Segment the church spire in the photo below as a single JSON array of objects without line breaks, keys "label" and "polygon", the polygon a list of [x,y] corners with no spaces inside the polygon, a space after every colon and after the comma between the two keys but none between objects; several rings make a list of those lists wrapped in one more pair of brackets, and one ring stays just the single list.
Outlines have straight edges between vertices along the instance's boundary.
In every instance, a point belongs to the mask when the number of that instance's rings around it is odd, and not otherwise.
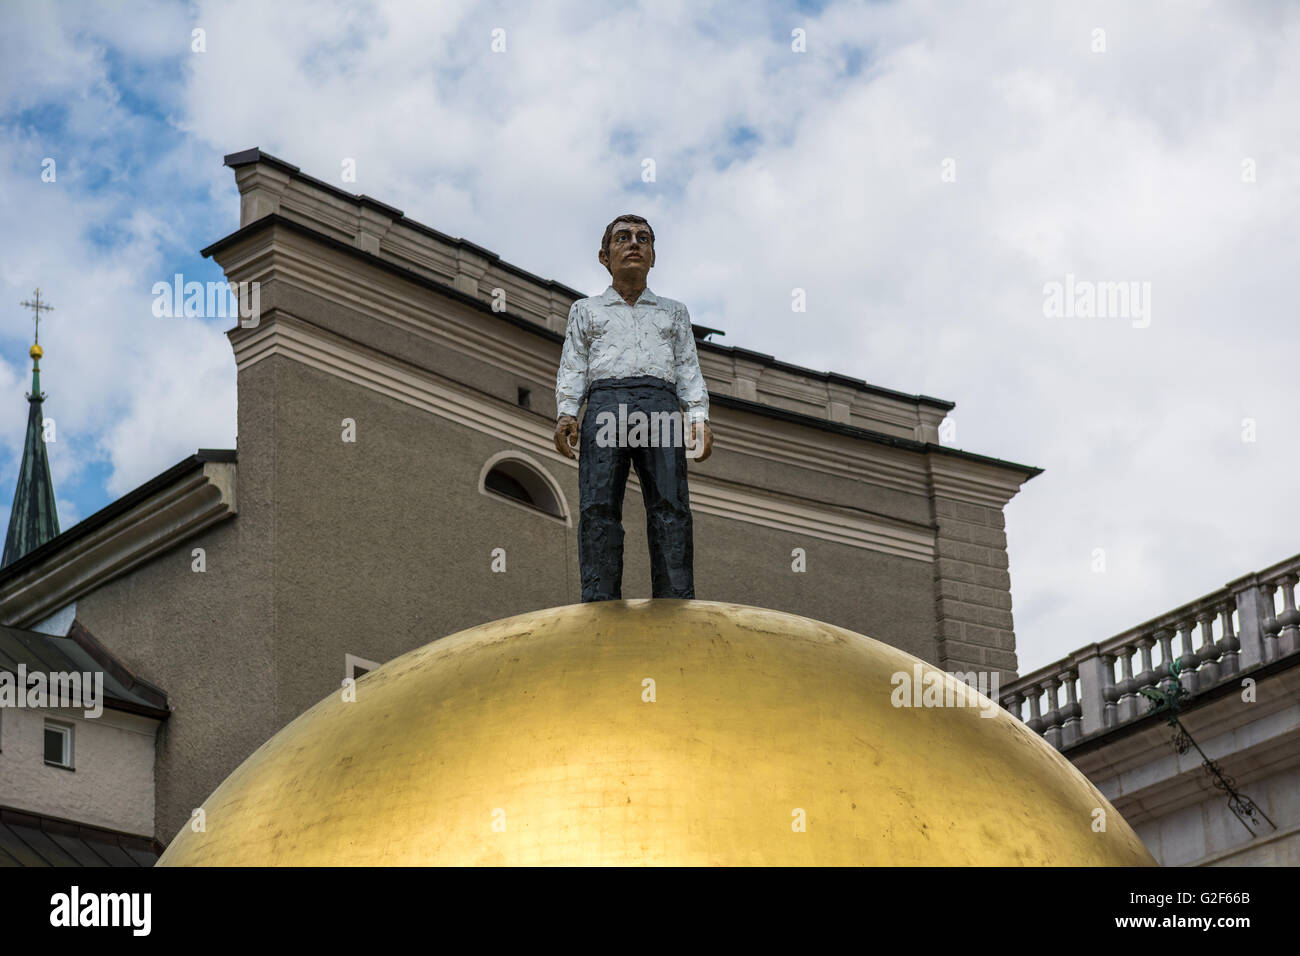
[{"label": "church spire", "polygon": [[6,566],[59,534],[59,528],[54,493],[44,439],[43,418],[41,408],[45,395],[40,391],[39,364],[43,351],[39,344],[39,319],[42,311],[52,311],[52,307],[41,301],[38,288],[34,300],[21,302],[22,306],[33,310],[36,325],[34,341],[29,353],[33,361],[32,390],[28,395],[29,413],[23,456],[16,486],[8,531],[0,566]]}]

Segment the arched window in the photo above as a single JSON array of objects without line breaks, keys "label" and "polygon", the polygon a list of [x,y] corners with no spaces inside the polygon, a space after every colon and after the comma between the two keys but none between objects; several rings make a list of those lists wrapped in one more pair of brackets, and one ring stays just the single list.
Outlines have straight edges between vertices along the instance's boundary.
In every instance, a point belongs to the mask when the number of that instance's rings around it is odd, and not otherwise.
[{"label": "arched window", "polygon": [[501,452],[488,460],[480,477],[480,490],[490,496],[499,498],[569,524],[568,510],[560,488],[541,466],[518,452]]}]

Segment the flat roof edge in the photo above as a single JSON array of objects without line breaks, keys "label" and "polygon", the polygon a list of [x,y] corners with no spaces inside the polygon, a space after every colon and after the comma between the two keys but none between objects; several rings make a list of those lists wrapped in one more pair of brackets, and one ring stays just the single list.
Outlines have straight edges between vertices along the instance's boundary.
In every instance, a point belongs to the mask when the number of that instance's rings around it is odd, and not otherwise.
[{"label": "flat roof edge", "polygon": [[[471,251],[489,260],[509,272],[540,285],[581,299],[582,293],[556,280],[539,276],[503,259],[495,252],[464,238],[452,236],[409,217],[401,210],[365,194],[352,193],[305,173],[297,166],[254,147],[226,155],[222,163],[232,169],[263,162],[293,177],[304,181],[334,196],[360,205],[382,210],[414,230],[451,245]],[[200,252],[207,258],[207,249]]]},{"label": "flat roof edge", "polygon": [[233,463],[237,461],[237,451],[232,449],[198,449],[196,452],[123,495],[0,570],[0,584],[38,564],[70,543],[103,526],[179,478],[209,462]]},{"label": "flat roof edge", "polygon": [[[441,280],[421,274],[410,268],[349,244],[314,228],[309,224],[273,211],[214,241],[199,251],[204,258],[209,258],[260,230],[278,225],[312,238],[334,248],[363,258],[381,268],[415,282],[444,292],[483,311],[491,311],[487,304]],[[780,360],[772,355],[745,348],[698,339],[696,343],[697,349],[724,355],[739,355],[758,360],[768,367],[792,373],[814,380],[829,381],[850,386],[860,391],[912,404],[922,404],[948,411],[956,407],[955,402],[901,391],[869,383],[864,380],[835,372],[811,369]],[[492,313],[562,342],[563,337],[531,320],[507,312]],[[554,280],[543,280],[528,273],[528,277],[575,299],[586,298],[582,293]],[[443,237],[450,242],[461,241]]]},{"label": "flat roof edge", "polygon": [[877,432],[857,426],[823,419],[774,406],[726,395],[710,395],[710,403],[730,407],[856,438],[920,453],[935,453],[1022,473],[1027,481],[1042,473],[1044,469],[933,443]]}]

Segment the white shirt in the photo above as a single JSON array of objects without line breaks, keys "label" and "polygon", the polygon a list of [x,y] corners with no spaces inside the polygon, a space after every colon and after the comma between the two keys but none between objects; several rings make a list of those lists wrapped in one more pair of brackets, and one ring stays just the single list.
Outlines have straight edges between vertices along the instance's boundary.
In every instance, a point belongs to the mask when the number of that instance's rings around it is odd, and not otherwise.
[{"label": "white shirt", "polygon": [[611,284],[603,294],[576,300],[570,308],[556,386],[557,415],[577,416],[589,385],[602,379],[653,375],[675,385],[677,396],[689,422],[708,421],[708,394],[699,365],[688,309],[682,302],[654,295],[647,286],[633,306],[629,306]]}]

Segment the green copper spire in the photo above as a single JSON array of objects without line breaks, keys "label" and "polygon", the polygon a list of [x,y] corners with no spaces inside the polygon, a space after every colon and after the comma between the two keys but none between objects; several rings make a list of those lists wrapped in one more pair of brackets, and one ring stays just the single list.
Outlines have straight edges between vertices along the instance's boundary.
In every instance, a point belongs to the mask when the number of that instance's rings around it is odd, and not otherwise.
[{"label": "green copper spire", "polygon": [[38,342],[39,312],[53,309],[40,301],[38,288],[35,301],[21,303],[33,309],[37,325],[37,338],[29,352],[33,360],[32,391],[28,394],[29,414],[23,456],[16,486],[8,531],[0,566],[6,566],[59,534],[56,504],[43,433],[42,403],[45,396],[40,390],[39,375],[39,360],[44,353]]}]

